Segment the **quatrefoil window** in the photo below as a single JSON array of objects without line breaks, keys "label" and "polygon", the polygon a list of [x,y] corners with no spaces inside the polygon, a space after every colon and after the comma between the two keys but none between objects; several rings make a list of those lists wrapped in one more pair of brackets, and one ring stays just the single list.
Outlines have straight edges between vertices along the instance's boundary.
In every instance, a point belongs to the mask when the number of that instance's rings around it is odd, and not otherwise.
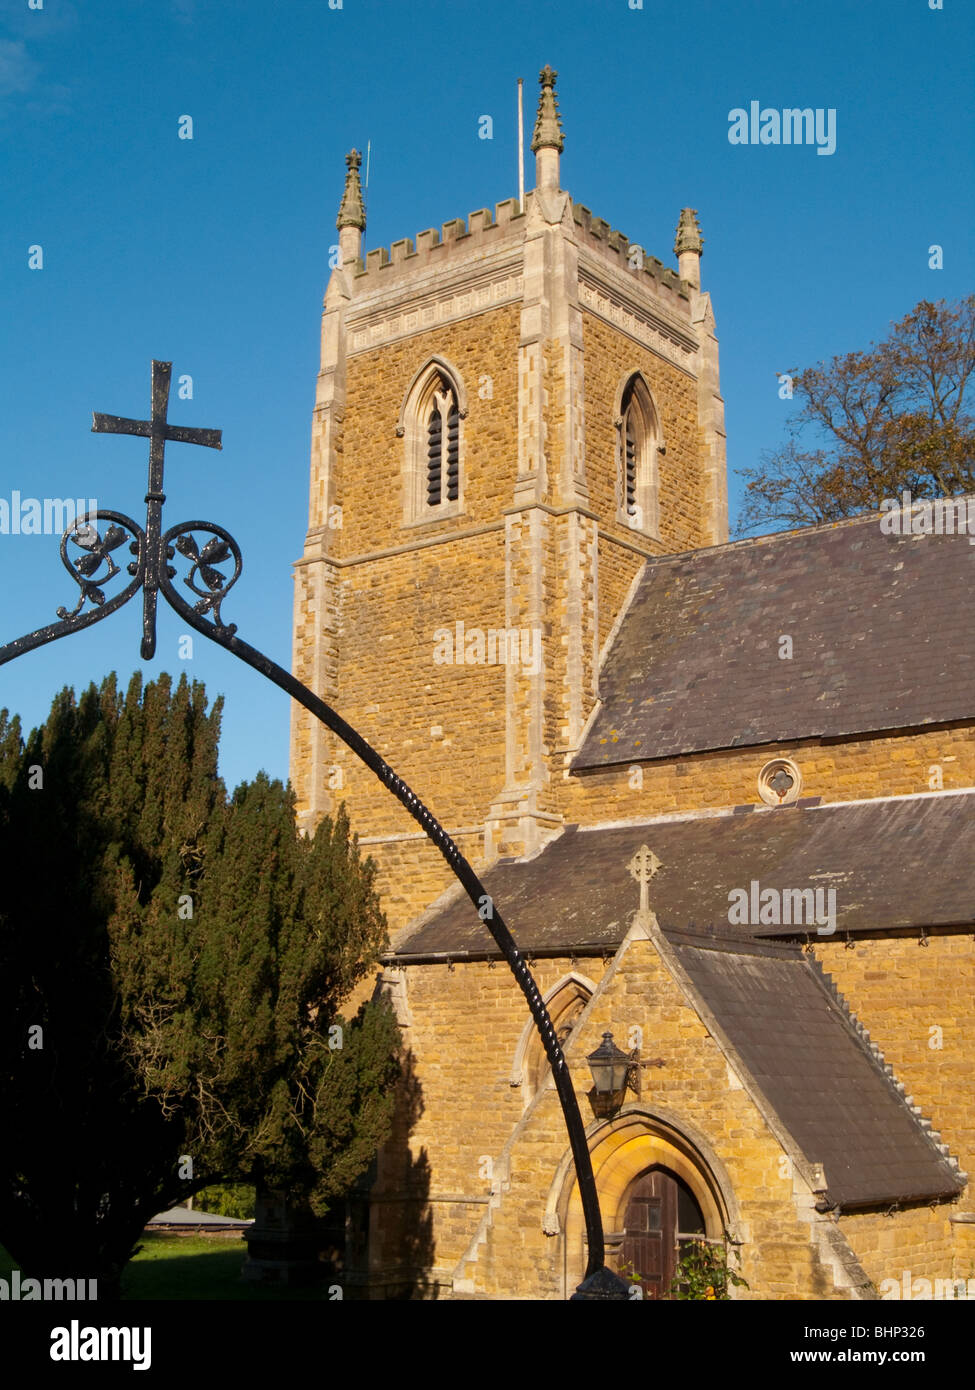
[{"label": "quatrefoil window", "polygon": [[802,778],[798,766],[790,759],[776,759],[769,762],[762,768],[758,778],[758,791],[761,798],[766,804],[775,806],[789,804],[797,800],[802,786]]}]

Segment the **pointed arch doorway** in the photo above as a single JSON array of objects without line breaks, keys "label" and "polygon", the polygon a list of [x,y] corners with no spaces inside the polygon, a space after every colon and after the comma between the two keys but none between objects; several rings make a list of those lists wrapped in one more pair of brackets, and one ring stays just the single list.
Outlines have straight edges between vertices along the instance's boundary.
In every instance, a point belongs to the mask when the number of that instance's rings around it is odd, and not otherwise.
[{"label": "pointed arch doorway", "polygon": [[[658,1298],[670,1291],[663,1251],[669,1240],[663,1235],[665,1218],[676,1266],[680,1248],[690,1237],[721,1244],[726,1234],[737,1244],[746,1243],[738,1203],[726,1168],[702,1131],[685,1117],[665,1107],[637,1102],[624,1106],[614,1118],[592,1122],[586,1131],[606,1234],[607,1267],[620,1273],[629,1220],[633,1239],[650,1235],[654,1200],[660,1198],[660,1269],[640,1270],[639,1260],[630,1260],[642,1275],[657,1274],[660,1278],[644,1283],[645,1297]],[[546,1233],[560,1237],[564,1297],[568,1297],[586,1266],[588,1253],[579,1191],[571,1166],[571,1154],[566,1150],[552,1180],[544,1220]],[[641,1180],[656,1171],[674,1183],[673,1190],[661,1182],[642,1191]],[[628,1212],[633,1198],[646,1201],[646,1212]],[[652,1253],[645,1246],[640,1255]],[[739,1296],[733,1287],[729,1297]]]},{"label": "pointed arch doorway", "polygon": [[677,1267],[682,1241],[706,1236],[706,1225],[703,1213],[690,1187],[676,1173],[657,1163],[639,1175],[626,1191],[623,1202],[622,1242],[619,1254],[619,1270],[633,1271],[633,1277],[638,1277],[646,1299],[661,1299],[668,1294]]}]

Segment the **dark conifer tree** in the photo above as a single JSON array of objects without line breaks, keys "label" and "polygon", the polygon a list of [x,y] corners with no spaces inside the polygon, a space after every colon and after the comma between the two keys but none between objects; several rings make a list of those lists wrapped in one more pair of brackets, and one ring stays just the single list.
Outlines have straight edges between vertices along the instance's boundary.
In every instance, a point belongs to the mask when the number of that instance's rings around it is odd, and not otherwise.
[{"label": "dark conifer tree", "polygon": [[221,701],[208,712],[202,684],[133,678],[123,698],[113,676],[79,696],[63,690],[43,727],[22,741],[19,722],[0,712],[0,1069],[5,1137],[0,1154],[0,1240],[29,1275],[98,1278],[100,1297],[111,1297],[147,1218],[215,1182],[263,1182],[322,1209],[364,1171],[389,1129],[399,1034],[385,1003],[364,1004],[351,1021],[338,1011],[387,945],[371,860],[361,861],[344,810],[306,839],[296,832],[291,790],[261,775],[228,798],[217,772]]}]

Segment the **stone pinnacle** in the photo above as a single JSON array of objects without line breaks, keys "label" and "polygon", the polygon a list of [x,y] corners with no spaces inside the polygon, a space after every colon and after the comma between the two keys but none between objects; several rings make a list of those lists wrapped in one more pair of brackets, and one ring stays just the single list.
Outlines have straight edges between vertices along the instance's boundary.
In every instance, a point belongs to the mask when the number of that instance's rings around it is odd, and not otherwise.
[{"label": "stone pinnacle", "polygon": [[345,157],[347,168],[344,190],[336,225],[339,229],[349,226],[364,230],[366,226],[366,219],[359,176],[359,169],[362,157],[354,148]]},{"label": "stone pinnacle", "polygon": [[674,251],[679,257],[682,253],[690,251],[702,255],[704,241],[697,220],[697,213],[695,209],[685,208],[681,211],[674,244]]},{"label": "stone pinnacle", "polygon": [[555,83],[558,73],[547,64],[539,73],[539,81],[542,89],[539,102],[531,147],[532,152],[536,152],[541,148],[553,148],[561,152],[564,146],[564,142],[555,94]]}]

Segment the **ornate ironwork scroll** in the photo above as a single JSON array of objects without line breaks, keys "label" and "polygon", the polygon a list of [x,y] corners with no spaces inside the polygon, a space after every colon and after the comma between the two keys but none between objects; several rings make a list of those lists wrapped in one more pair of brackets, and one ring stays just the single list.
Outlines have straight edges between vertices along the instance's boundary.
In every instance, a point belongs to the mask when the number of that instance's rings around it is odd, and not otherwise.
[{"label": "ornate ironwork scroll", "polygon": [[[65,530],[60,541],[61,560],[71,577],[79,586],[80,593],[74,607],[59,606],[57,612],[59,620],[0,647],[0,665],[38,647],[98,622],[123,606],[143,586],[146,560],[146,533],[130,518],[116,511],[100,510],[86,513]],[[126,566],[132,581],[108,598],[104,588],[122,572],[113,553],[128,539],[131,552],[136,558]],[[68,547],[72,543],[82,552],[73,554]],[[107,572],[99,573],[104,563]],[[103,523],[104,535],[98,524]]]}]

